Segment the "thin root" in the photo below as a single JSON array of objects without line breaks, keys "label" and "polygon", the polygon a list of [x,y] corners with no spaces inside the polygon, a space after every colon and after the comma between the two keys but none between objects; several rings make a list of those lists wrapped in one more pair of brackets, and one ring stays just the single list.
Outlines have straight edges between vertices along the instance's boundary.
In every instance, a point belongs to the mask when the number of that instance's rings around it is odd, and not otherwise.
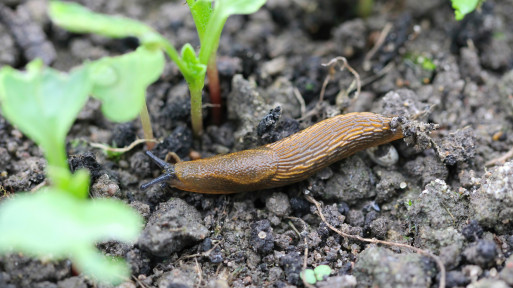
[{"label": "thin root", "polygon": [[[330,72],[323,83],[322,89],[321,90],[320,101],[322,101],[324,96],[326,87],[329,81],[333,78],[334,72],[334,65],[341,63],[339,71],[343,71],[345,67],[355,78],[356,86],[357,90],[353,99],[353,103],[357,99],[360,94],[361,90],[361,82],[359,74],[349,65],[347,59],[344,57],[339,56],[331,59],[328,63],[321,65],[330,67]],[[350,95],[349,91],[346,91],[347,95]],[[353,83],[350,88],[351,90]]]},{"label": "thin root", "polygon": [[508,151],[508,152],[501,156],[490,160],[491,161],[486,162],[485,165],[487,167],[493,166],[498,164],[501,165],[503,164],[511,158],[513,157],[513,147],[512,149]]},{"label": "thin root", "polygon": [[293,89],[294,94],[298,101],[300,105],[301,118],[302,116],[303,118],[306,112],[306,106],[305,101],[299,90],[295,87]]},{"label": "thin root", "polygon": [[129,151],[135,147],[136,146],[143,143],[150,142],[154,142],[154,143],[158,142],[157,140],[153,139],[137,139],[128,146],[121,148],[117,148],[111,147],[105,144],[97,143],[90,143],[90,146],[101,149],[106,151],[118,153],[124,153]]},{"label": "thin root", "polygon": [[311,203],[315,205],[321,219],[331,230],[344,237],[369,243],[380,244],[410,249],[418,253],[429,257],[433,259],[436,263],[439,268],[440,272],[440,277],[439,288],[445,288],[446,277],[446,273],[444,265],[438,257],[429,252],[412,246],[407,244],[397,243],[375,239],[364,238],[357,235],[351,235],[343,232],[337,229],[325,220],[320,203],[313,198],[313,197],[309,195],[305,195],[306,199]]},{"label": "thin root", "polygon": [[30,191],[32,193],[37,191],[43,187],[46,186],[47,182],[46,179],[40,183],[32,188]]},{"label": "thin root", "polygon": [[[305,246],[304,258],[303,265],[303,270],[306,269],[307,265],[308,251],[308,245],[306,237],[303,237]],[[303,219],[296,217],[285,217],[292,220],[296,220],[301,222],[303,226],[303,231],[306,230],[306,224]],[[298,235],[300,239],[302,237],[301,234],[293,224],[292,222],[289,222],[289,224]]]},{"label": "thin root", "polygon": [[383,29],[380,34],[378,39],[373,47],[366,55],[363,62],[363,67],[365,71],[369,71],[371,66],[370,61],[375,54],[383,44],[385,42],[386,38],[393,26],[391,23],[386,23]]},{"label": "thin root", "polygon": [[317,113],[321,109],[327,86],[329,82],[333,80],[335,72],[335,63],[340,65],[339,71],[346,69],[356,78],[347,90],[345,91],[348,96],[356,83],[356,92],[351,102],[354,103],[360,94],[362,85],[361,84],[361,80],[359,75],[348,63],[346,57],[339,56],[332,59],[327,63],[321,65],[330,67],[328,74],[324,80],[321,89],[319,99],[316,106],[306,114],[302,113],[302,117],[297,120],[303,120]]}]

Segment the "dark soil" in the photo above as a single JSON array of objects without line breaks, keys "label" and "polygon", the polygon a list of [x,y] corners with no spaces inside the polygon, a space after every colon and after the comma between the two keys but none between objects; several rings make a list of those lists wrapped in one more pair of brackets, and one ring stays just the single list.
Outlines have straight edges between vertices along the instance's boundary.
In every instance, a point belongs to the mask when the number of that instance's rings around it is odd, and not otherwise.
[{"label": "dark soil", "polygon": [[[231,195],[199,195],[157,185],[143,192],[138,187],[161,172],[144,154],[143,144],[113,160],[88,144],[94,142],[123,146],[143,135],[139,121],[114,125],[103,118],[98,101],[89,101],[67,137],[71,168],[88,168],[92,173],[91,197],[117,197],[134,207],[148,222],[135,245],[110,242],[97,245],[106,253],[124,257],[132,267],[133,278],[118,287],[302,287],[303,262],[309,269],[325,263],[333,269],[329,279],[316,283],[318,287],[437,287],[442,274],[433,259],[406,249],[370,244],[341,237],[322,223],[314,205],[305,200],[305,192],[323,203],[323,213],[331,225],[349,234],[408,244],[437,254],[447,270],[447,287],[513,287],[513,161],[485,167],[485,163],[505,154],[513,146],[513,6],[510,1],[486,1],[480,10],[456,23],[449,1],[376,1],[368,18],[359,18],[354,1],[336,0],[305,1],[269,0],[265,7],[253,15],[230,17],[222,34],[218,55],[225,120],[221,126],[212,126],[205,107],[205,134],[195,141],[189,127],[189,98],[186,84],[173,63],[168,63],[162,77],[148,89],[147,99],[156,137],[162,140],[153,151],[160,158],[173,151],[186,161],[198,153],[203,157],[245,149],[281,139],[326,118],[346,112],[369,111],[441,125],[429,137],[417,131],[416,148],[400,140],[382,148],[359,153],[317,173],[308,180],[282,188]],[[36,56],[58,69],[67,70],[85,60],[124,53],[137,47],[136,39],[111,40],[92,35],[73,35],[51,24],[45,14],[47,0],[4,0],[0,5],[0,64],[21,68]],[[194,24],[184,1],[114,0],[80,0],[82,4],[100,12],[133,17],[154,26],[178,47],[188,42],[199,45]],[[0,186],[3,196],[32,189],[45,181],[45,162],[40,149],[0,116]],[[0,287],[103,287],[77,274],[70,261],[39,261],[15,254],[0,257]],[[336,72],[327,87],[322,104],[318,102],[321,88],[329,69],[320,65],[337,56],[345,56],[361,77],[363,86],[358,99],[350,86],[354,78],[348,71]],[[389,33],[373,51],[384,28]],[[205,88],[205,104],[210,98]]]}]

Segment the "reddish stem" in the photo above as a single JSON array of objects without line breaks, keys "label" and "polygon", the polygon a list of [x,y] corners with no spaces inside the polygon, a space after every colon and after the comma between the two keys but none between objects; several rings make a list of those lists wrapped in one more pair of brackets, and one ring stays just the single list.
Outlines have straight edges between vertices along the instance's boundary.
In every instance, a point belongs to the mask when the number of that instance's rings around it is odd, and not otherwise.
[{"label": "reddish stem", "polygon": [[220,125],[222,121],[221,96],[218,72],[216,62],[216,54],[212,54],[209,60],[209,63],[207,67],[207,73],[209,89],[210,98],[212,106],[212,118],[211,116],[212,122],[216,125]]}]

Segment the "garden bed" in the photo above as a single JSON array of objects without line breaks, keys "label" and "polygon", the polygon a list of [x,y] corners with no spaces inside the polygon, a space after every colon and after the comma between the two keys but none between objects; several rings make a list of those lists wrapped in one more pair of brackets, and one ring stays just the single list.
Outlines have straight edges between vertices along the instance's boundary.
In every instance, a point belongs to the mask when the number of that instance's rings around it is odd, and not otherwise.
[{"label": "garden bed", "polygon": [[[91,171],[91,197],[113,197],[125,201],[144,217],[147,223],[137,243],[131,245],[115,242],[97,244],[106,255],[126,258],[134,276],[119,287],[303,287],[300,271],[327,263],[333,271],[326,280],[315,283],[319,287],[437,287],[443,277],[448,287],[504,287],[513,286],[513,162],[500,158],[513,147],[513,52],[513,6],[507,1],[486,1],[481,9],[456,22],[449,1],[375,1],[369,16],[361,19],[353,1],[328,0],[314,1],[271,0],[253,15],[229,17],[221,36],[218,61],[224,109],[222,125],[212,125],[205,106],[205,133],[197,140],[190,129],[190,101],[185,81],[175,65],[168,61],[163,76],[147,90],[147,101],[155,135],[160,140],[153,152],[160,158],[173,151],[183,160],[242,150],[277,141],[326,118],[342,113],[367,111],[440,125],[426,140],[429,148],[415,149],[399,139],[384,149],[360,152],[325,169],[307,180],[286,187],[229,195],[207,195],[191,193],[157,185],[143,192],[139,186],[162,173],[144,154],[144,144],[114,159],[89,144],[100,143],[122,147],[143,136],[139,120],[117,125],[102,117],[100,102],[90,99],[66,138],[71,169],[86,168]],[[10,1],[0,5],[0,64],[22,69],[32,57],[41,57],[54,68],[66,71],[86,60],[125,53],[137,48],[137,39],[112,40],[97,36],[72,34],[50,23],[46,14],[46,0]],[[186,43],[199,44],[193,20],[184,1],[106,0],[81,0],[84,5],[98,12],[130,16],[151,25],[179,48]],[[45,161],[39,148],[0,116],[0,184],[3,200],[16,192],[36,190],[45,184]],[[0,287],[104,287],[78,274],[70,261],[35,260],[18,254],[0,257]],[[322,213],[330,225],[348,234],[411,245],[438,257],[446,269],[445,278],[433,257],[410,249],[341,237],[323,222],[309,196],[322,203]],[[362,89],[357,98],[352,85],[354,74],[321,65],[338,56],[346,57],[361,79]],[[273,119],[262,134],[256,131],[263,119]],[[381,162],[375,159],[398,151],[398,158]],[[331,75],[322,99],[319,103],[323,82]],[[209,103],[208,89],[204,90],[204,103]],[[271,111],[280,105],[281,117]],[[44,31],[39,35],[31,27]]]}]

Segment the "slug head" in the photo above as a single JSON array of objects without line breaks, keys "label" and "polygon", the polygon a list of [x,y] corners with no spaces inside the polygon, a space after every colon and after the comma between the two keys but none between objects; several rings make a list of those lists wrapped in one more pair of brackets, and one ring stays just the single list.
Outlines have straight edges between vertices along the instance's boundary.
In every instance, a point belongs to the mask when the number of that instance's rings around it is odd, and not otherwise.
[{"label": "slug head", "polygon": [[145,190],[151,186],[155,184],[166,182],[171,179],[175,177],[175,172],[174,165],[170,164],[159,158],[149,151],[146,151],[145,154],[152,159],[154,163],[155,163],[163,170],[163,174],[147,183],[141,185],[140,188],[141,190]]}]

